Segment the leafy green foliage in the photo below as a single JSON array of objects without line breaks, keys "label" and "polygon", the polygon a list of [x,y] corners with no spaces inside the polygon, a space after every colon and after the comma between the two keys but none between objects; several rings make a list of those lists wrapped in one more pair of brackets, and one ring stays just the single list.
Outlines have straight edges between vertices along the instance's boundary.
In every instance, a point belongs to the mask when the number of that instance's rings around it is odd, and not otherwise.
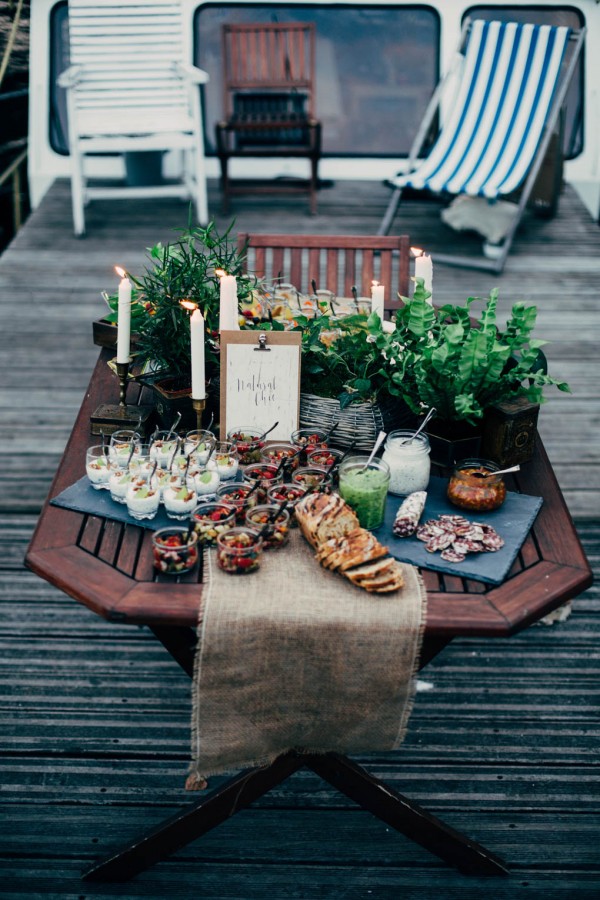
[{"label": "leafy green foliage", "polygon": [[302,332],[302,390],[319,396],[338,397],[342,410],[355,401],[373,400],[387,391],[391,381],[391,368],[387,361],[393,336],[383,332],[379,316],[358,313],[339,318],[323,315],[311,320],[304,316],[296,317],[297,326]]},{"label": "leafy green foliage", "polygon": [[[444,305],[436,310],[427,302],[430,295],[424,288],[423,279],[417,279],[413,299],[403,298],[404,306],[397,311],[395,339],[392,344],[395,362],[390,392],[401,397],[416,414],[435,405],[439,419],[462,420],[475,425],[483,416],[485,409],[506,399],[523,396],[536,403],[543,402],[542,392],[545,385],[555,385],[562,391],[570,391],[568,385],[547,375],[540,363],[540,348],[546,343],[531,337],[536,322],[537,308],[520,302],[514,305],[504,331],[499,331],[496,321],[498,291],[493,289],[487,299],[470,297],[464,306]],[[483,301],[484,306],[478,320],[473,319],[472,305]]]},{"label": "leafy green foliage", "polygon": [[[189,300],[197,305],[205,319],[207,339],[207,362],[218,363],[219,280],[214,270],[221,269],[238,277],[238,299],[242,302],[249,294],[256,281],[242,272],[244,257],[229,240],[233,222],[223,235],[219,235],[212,221],[206,228],[192,227],[182,230],[181,238],[165,245],[159,243],[148,249],[149,264],[141,277],[129,276],[133,284],[131,328],[138,336],[135,357],[138,363],[152,362],[158,368],[189,379],[191,365],[190,352],[190,311],[181,306],[181,300]],[[105,297],[112,311],[107,318],[116,322],[117,294]]]}]

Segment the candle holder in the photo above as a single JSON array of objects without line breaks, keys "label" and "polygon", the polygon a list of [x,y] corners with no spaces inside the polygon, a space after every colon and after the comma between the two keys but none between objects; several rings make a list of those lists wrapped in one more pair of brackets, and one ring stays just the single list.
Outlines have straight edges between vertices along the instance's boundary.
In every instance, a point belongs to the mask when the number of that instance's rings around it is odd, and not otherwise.
[{"label": "candle holder", "polygon": [[197,430],[200,431],[202,430],[202,417],[204,410],[206,406],[206,399],[196,399],[192,398],[192,405],[196,415],[196,420]]},{"label": "candle holder", "polygon": [[152,412],[152,407],[148,405],[128,405],[126,399],[129,377],[130,359],[125,362],[118,362],[114,358],[108,364],[112,371],[116,372],[119,383],[119,405],[106,403],[99,405],[90,417],[90,429],[92,434],[100,434],[111,435],[114,431],[124,428],[131,427],[140,433],[145,433],[148,420]]}]

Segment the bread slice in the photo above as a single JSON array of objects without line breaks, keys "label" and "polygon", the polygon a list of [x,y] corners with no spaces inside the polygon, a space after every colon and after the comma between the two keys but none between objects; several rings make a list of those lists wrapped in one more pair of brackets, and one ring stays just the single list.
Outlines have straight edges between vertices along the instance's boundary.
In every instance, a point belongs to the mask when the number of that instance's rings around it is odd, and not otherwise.
[{"label": "bread slice", "polygon": [[330,538],[343,536],[359,526],[358,518],[352,509],[337,494],[325,495],[320,493],[307,495],[296,504],[295,511],[297,520],[305,537],[313,546],[317,547]]},{"label": "bread slice", "polygon": [[388,593],[404,587],[404,581],[400,564],[395,560],[384,559],[368,566],[363,566],[344,573],[347,578],[353,583],[369,592],[382,593]]}]

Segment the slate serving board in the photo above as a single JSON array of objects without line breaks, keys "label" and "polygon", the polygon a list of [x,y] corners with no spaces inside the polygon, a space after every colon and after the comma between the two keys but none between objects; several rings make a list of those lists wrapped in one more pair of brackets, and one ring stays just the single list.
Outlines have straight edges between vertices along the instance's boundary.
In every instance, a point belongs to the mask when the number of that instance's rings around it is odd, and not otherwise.
[{"label": "slate serving board", "polygon": [[462,563],[452,563],[442,560],[439,553],[429,553],[425,548],[425,544],[414,536],[409,538],[398,538],[393,535],[392,528],[395,516],[403,498],[392,495],[387,497],[384,524],[374,532],[381,542],[387,546],[391,554],[399,560],[424,568],[497,585],[504,581],[532,525],[542,504],[542,498],[508,492],[504,503],[497,511],[482,513],[471,512],[454,507],[446,498],[447,478],[431,477],[428,488],[426,506],[420,521],[425,521],[446,513],[463,515],[471,521],[481,521],[492,525],[506,542],[498,552],[468,554]]},{"label": "slate serving board", "polygon": [[[119,504],[112,500],[108,490],[97,490],[91,487],[87,476],[83,476],[80,480],[67,488],[50,501],[52,505],[73,510],[79,512],[106,518],[154,531],[164,527],[185,526],[187,520],[179,521],[169,518],[161,504],[154,519],[136,520],[128,514],[126,505]],[[202,499],[211,500],[215,499],[215,495],[207,495]]]}]

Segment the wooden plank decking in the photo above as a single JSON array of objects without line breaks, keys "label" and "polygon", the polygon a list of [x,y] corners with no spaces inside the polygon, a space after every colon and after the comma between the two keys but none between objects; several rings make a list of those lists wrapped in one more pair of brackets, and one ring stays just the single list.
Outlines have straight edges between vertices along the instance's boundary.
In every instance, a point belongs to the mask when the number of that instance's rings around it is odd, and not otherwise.
[{"label": "wooden plank decking", "polygon": [[[202,896],[218,898],[473,897],[491,890],[496,897],[597,897],[600,887],[598,848],[598,588],[593,586],[576,604],[570,620],[551,627],[536,626],[509,640],[455,641],[422,675],[434,687],[418,695],[408,737],[400,753],[364,757],[366,767],[508,860],[513,872],[504,880],[469,879],[455,873],[348,802],[310,774],[299,773],[257,805],[129,885],[82,885],[77,878],[82,867],[187,801],[184,785],[189,741],[189,682],[147,631],[107,624],[22,568],[23,554],[98,353],[91,343],[91,320],[104,312],[99,291],[114,284],[113,264],[139,270],[147,246],[170,237],[187,219],[187,207],[176,202],[98,203],[89,207],[89,236],[79,241],[72,237],[68,186],[60,182],[0,259],[0,417],[3,439],[0,450],[0,697],[0,897],[139,897]],[[600,232],[571,192],[565,192],[557,220],[526,222],[502,277],[438,265],[433,274],[437,301],[484,293],[497,283],[507,306],[516,298],[540,305],[539,335],[552,341],[548,354],[552,371],[572,382],[573,397],[552,392],[540,418],[544,440],[595,572],[600,568],[598,387],[593,375],[597,345]],[[318,218],[308,217],[304,199],[240,198],[235,203],[238,230],[320,233],[374,233],[388,195],[380,185],[341,184],[320,193]],[[401,207],[395,231],[408,231],[414,244],[440,250],[448,236],[439,224],[437,204],[421,202]],[[34,476],[20,480],[33,465]]]}]

